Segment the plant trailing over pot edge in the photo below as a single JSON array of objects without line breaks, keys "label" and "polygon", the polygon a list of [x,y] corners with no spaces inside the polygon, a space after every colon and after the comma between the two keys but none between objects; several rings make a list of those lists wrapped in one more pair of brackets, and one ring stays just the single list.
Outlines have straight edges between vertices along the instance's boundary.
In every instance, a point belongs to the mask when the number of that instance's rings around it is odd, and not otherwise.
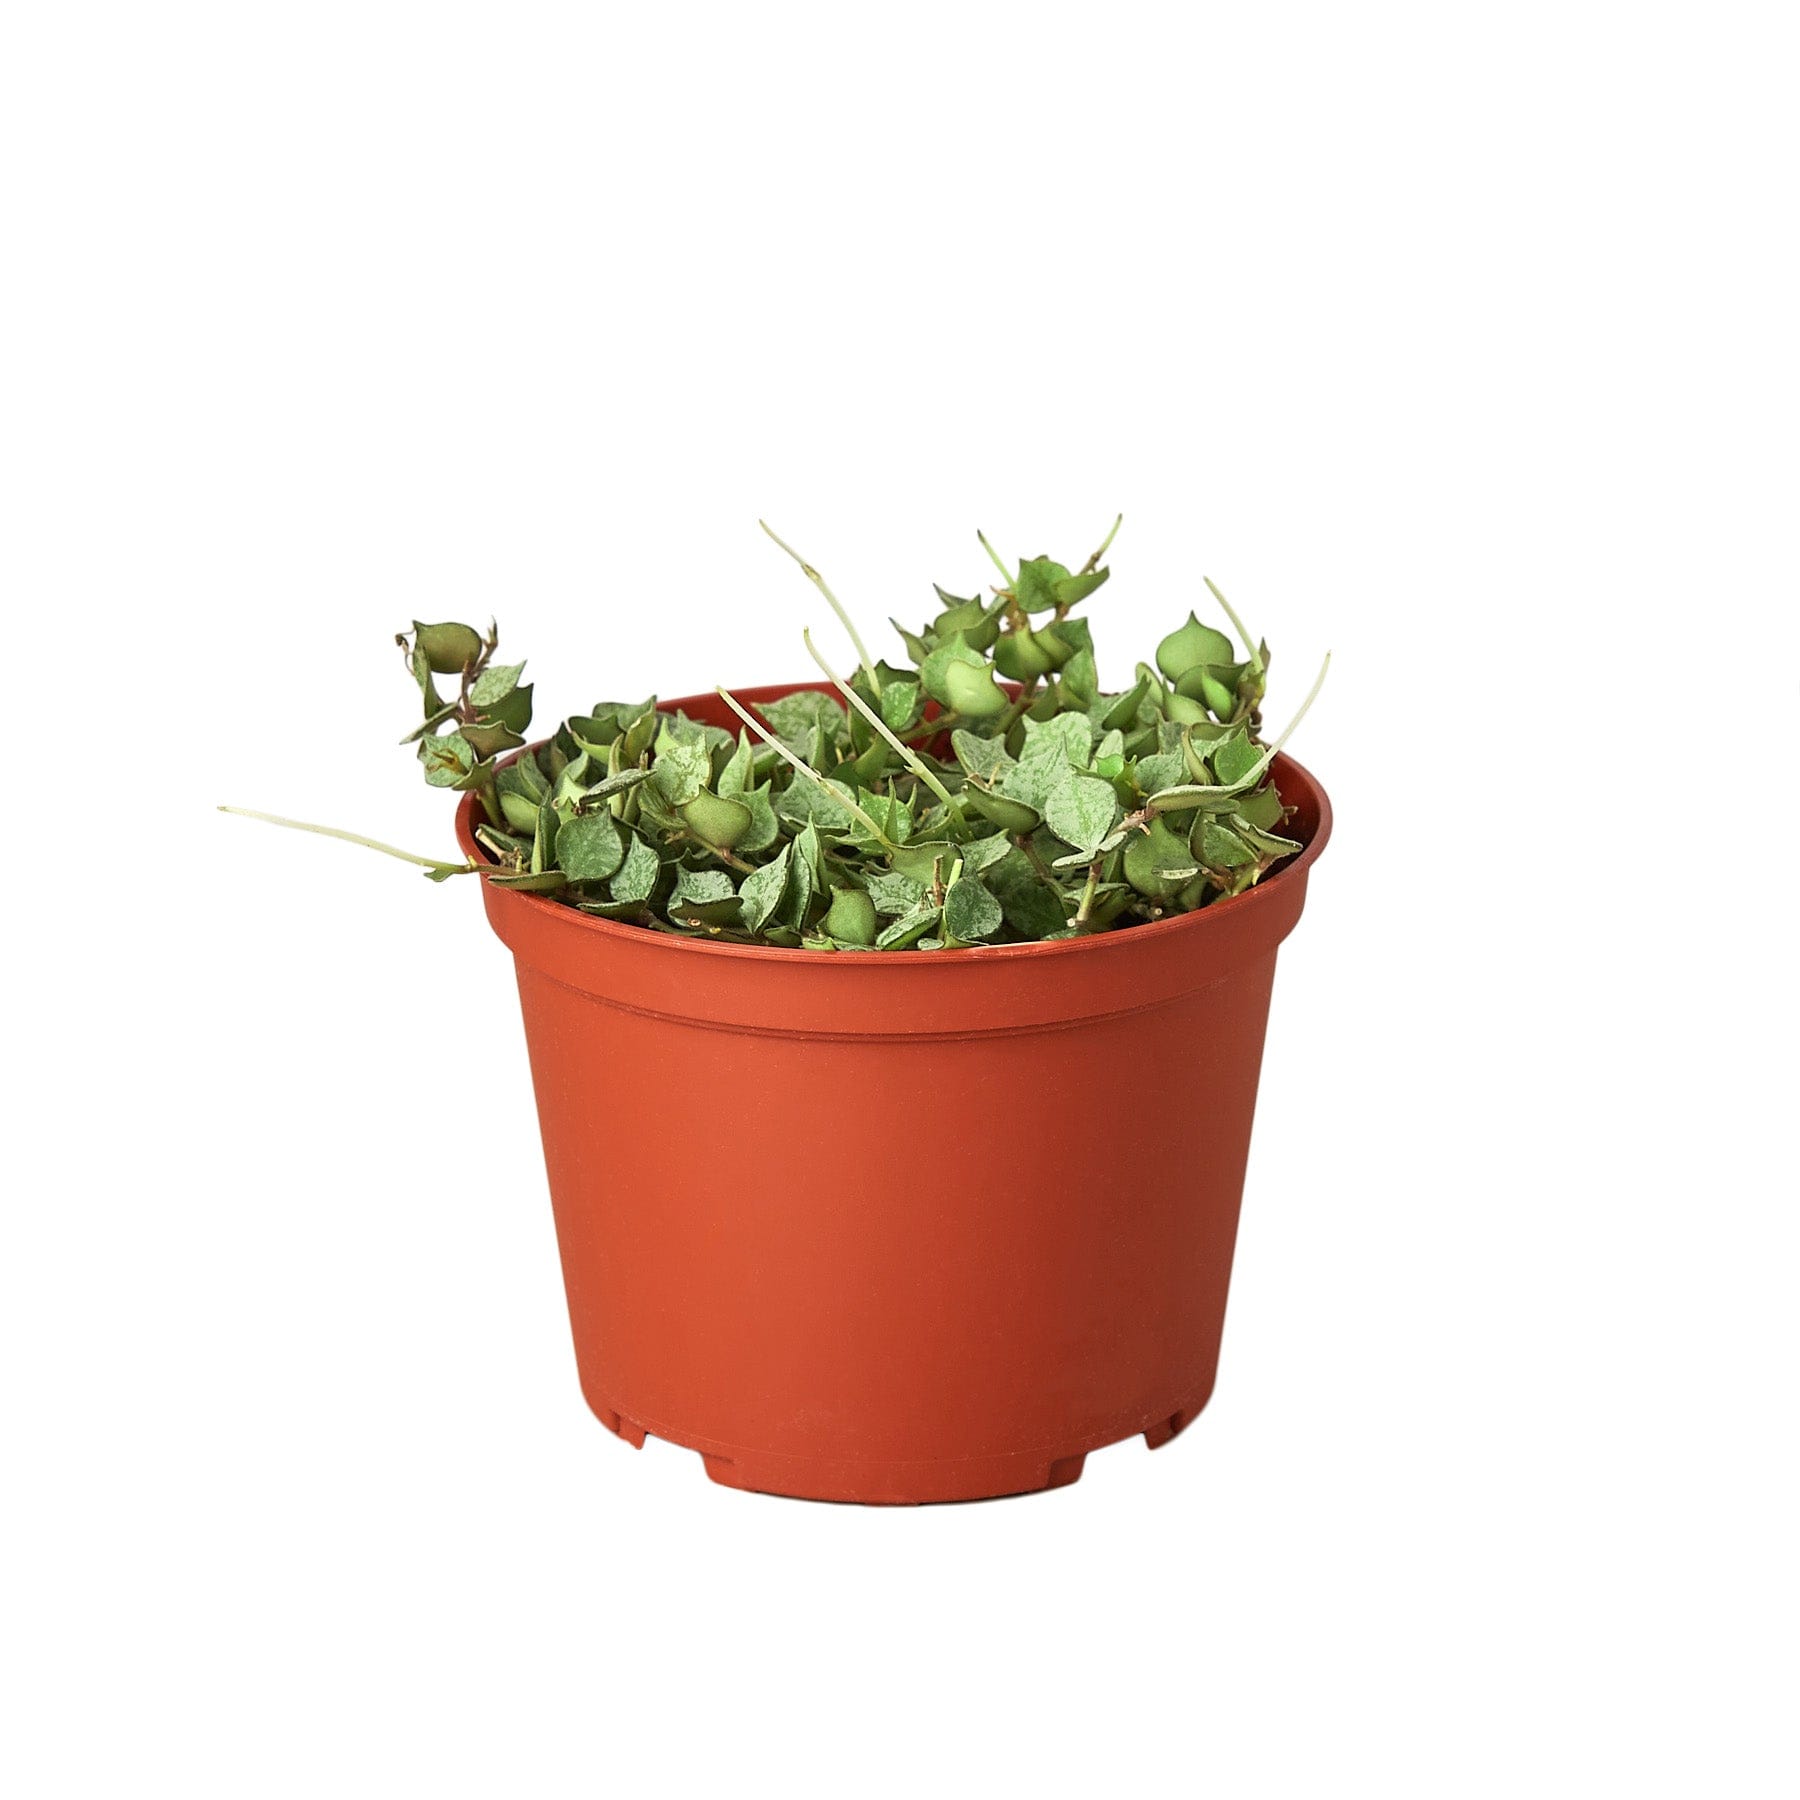
[{"label": "plant trailing over pot edge", "polygon": [[1206,584],[1242,644],[1190,612],[1121,691],[1101,691],[1089,623],[1074,612],[1106,583],[1115,526],[1077,571],[1041,555],[1012,568],[977,534],[1004,580],[969,599],[935,588],[939,609],[917,632],[897,624],[909,663],[877,662],[821,574],[776,536],[844,623],[857,659],[845,678],[804,634],[807,649],[836,692],[795,691],[754,711],[720,688],[738,730],[659,710],[656,701],[602,703],[565,721],[545,744],[527,746],[533,695],[522,665],[498,663],[498,629],[420,622],[398,639],[422,699],[423,721],[410,734],[429,784],[478,796],[480,857],[457,863],[409,854],[335,827],[301,826],[419,862],[434,881],[473,872],[500,886],[545,894],[592,914],[679,935],[814,950],[928,951],[1084,936],[1189,912],[1246,890],[1298,851],[1270,765],[1318,691],[1325,667],[1279,740],[1265,744],[1261,722],[1270,658],[1209,579]]}]

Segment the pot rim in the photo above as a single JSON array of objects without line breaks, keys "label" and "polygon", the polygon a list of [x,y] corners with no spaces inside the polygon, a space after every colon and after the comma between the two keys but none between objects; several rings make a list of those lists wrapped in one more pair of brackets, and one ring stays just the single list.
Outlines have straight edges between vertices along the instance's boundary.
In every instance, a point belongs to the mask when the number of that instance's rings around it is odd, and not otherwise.
[{"label": "pot rim", "polygon": [[[508,899],[548,915],[558,915],[562,923],[636,946],[654,946],[680,956],[693,954],[789,965],[917,968],[927,964],[963,965],[972,962],[996,963],[1077,954],[1094,954],[1186,930],[1205,929],[1205,921],[1222,912],[1240,913],[1271,902],[1276,888],[1307,872],[1330,838],[1334,816],[1325,790],[1308,769],[1283,752],[1270,767],[1278,782],[1283,775],[1299,780],[1317,801],[1318,825],[1300,853],[1245,892],[1171,918],[1067,939],[932,950],[826,951],[731,943],[668,934],[594,915],[541,894],[505,889]],[[465,792],[455,814],[455,833],[466,855],[487,865],[494,860],[473,836],[473,815],[479,795]],[[800,682],[731,689],[736,696],[753,705],[801,690],[831,691],[826,683]],[[659,702],[658,711],[682,711],[712,700],[712,695],[686,695]],[[547,739],[522,747],[514,756],[540,748]]]}]

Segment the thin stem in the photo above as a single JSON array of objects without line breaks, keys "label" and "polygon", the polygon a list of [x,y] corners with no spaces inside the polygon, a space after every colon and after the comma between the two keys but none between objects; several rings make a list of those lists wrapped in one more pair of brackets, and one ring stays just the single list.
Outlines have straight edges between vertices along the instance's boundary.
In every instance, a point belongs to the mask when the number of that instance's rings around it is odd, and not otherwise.
[{"label": "thin stem", "polygon": [[1219,588],[1209,577],[1203,577],[1204,582],[1227,615],[1245,646],[1252,666],[1260,673],[1263,666],[1260,653],[1243,623]]},{"label": "thin stem", "polygon": [[427,716],[423,723],[399,742],[403,745],[411,743],[434,731],[436,727],[457,714],[460,708],[460,701],[453,700],[442,705],[435,711]]},{"label": "thin stem", "polygon": [[451,874],[480,871],[482,866],[472,862],[453,864],[434,858],[414,854],[366,836],[335,827],[299,821],[262,812],[220,804],[217,810],[282,827],[338,839],[372,849],[397,859],[435,871]]},{"label": "thin stem", "polygon": [[867,813],[851,798],[836,789],[761,724],[723,687],[715,690],[737,716],[796,769],[831,799],[860,819],[874,837],[891,854],[898,848]]},{"label": "thin stem", "polygon": [[759,524],[768,536],[794,560],[822,594],[846,630],[857,652],[860,664],[871,685],[871,690],[879,694],[879,683],[875,674],[874,663],[862,639],[849,615],[818,571],[771,529],[766,522],[759,520]]},{"label": "thin stem", "polygon": [[1085,926],[1089,919],[1096,891],[1099,863],[1095,862],[1089,866],[1087,878],[1073,923],[1078,926]]},{"label": "thin stem", "polygon": [[909,770],[954,811],[957,807],[954,798],[922,760],[891,730],[877,712],[841,678],[812,642],[809,628],[803,631],[803,641],[813,660],[853,706],[857,708],[882,738],[898,753]]},{"label": "thin stem", "polygon": [[1096,569],[1115,537],[1122,523],[1122,511],[1117,517],[1099,548],[1092,554],[1079,572],[1083,574],[1090,573]]},{"label": "thin stem", "polygon": [[978,529],[977,536],[982,546],[1006,580],[1006,586],[1010,589],[1016,585],[1016,575],[1008,569],[1006,565],[982,532]]},{"label": "thin stem", "polygon": [[1312,687],[1284,730],[1272,745],[1267,747],[1254,765],[1234,782],[1214,786],[1189,784],[1167,789],[1149,797],[1145,809],[1154,814],[1166,810],[1182,810],[1157,803],[1228,796],[1253,789],[1303,719],[1320,692],[1331,663],[1331,654],[1327,653]]}]

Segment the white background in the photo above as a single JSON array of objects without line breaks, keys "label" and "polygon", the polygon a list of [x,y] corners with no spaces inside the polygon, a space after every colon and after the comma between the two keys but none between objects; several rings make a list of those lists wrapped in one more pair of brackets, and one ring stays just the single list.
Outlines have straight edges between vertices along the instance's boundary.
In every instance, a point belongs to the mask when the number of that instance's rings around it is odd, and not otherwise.
[{"label": "white background", "polygon": [[[11,732],[4,1342],[4,1780],[16,1795],[1171,1794],[1792,1794],[1794,1657],[1796,424],[1793,47],[1778,6],[405,7],[358,5],[13,6],[0,36],[0,531]],[[415,705],[390,637],[413,617],[497,616],[551,717],[602,698],[796,676],[814,596],[754,525],[765,514],[819,564],[870,628],[986,575],[973,534],[1078,561],[1119,507],[1127,516],[1093,620],[1115,684],[1216,577],[1274,646],[1278,721],[1329,646],[1335,670],[1295,749],[1332,789],[1340,824],[1279,975],[1220,1391],[1169,1450],[1109,1449],[1072,1490],[989,1506],[877,1512],[743,1497],[664,1444],[635,1456],[588,1417],[576,1391],[510,970],[470,888],[213,813],[227,799],[447,849],[450,810],[395,744]]]}]

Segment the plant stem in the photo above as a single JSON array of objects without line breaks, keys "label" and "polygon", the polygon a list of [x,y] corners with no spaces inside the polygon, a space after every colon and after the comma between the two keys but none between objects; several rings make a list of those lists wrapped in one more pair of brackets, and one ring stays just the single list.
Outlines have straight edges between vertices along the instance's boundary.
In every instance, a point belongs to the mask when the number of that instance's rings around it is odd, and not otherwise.
[{"label": "plant stem", "polygon": [[1100,546],[1089,558],[1078,573],[1087,574],[1096,569],[1114,539],[1122,523],[1122,513],[1120,513]]},{"label": "plant stem", "polygon": [[846,630],[857,652],[860,664],[870,683],[872,691],[879,695],[880,689],[872,659],[852,620],[818,571],[771,529],[766,522],[759,520],[759,524],[768,536],[794,560],[822,594]]},{"label": "plant stem", "polygon": [[1245,647],[1252,665],[1259,674],[1263,667],[1261,655],[1245,626],[1217,585],[1208,577],[1203,577],[1204,582],[1232,623]]},{"label": "plant stem", "polygon": [[841,678],[812,642],[809,628],[803,631],[804,645],[817,665],[886,742],[899,754],[907,768],[939,797],[943,803],[954,810],[955,803],[952,795],[922,761],[887,725],[877,712]]},{"label": "plant stem", "polygon": [[898,848],[856,801],[836,789],[761,724],[724,687],[715,690],[737,716],[796,769],[838,805],[843,807],[860,819],[877,841],[892,855]]},{"label": "plant stem", "polygon": [[1006,586],[1010,590],[1016,586],[1016,574],[1008,570],[1006,565],[982,532],[978,530],[977,537],[982,546],[1006,580]]},{"label": "plant stem", "polygon": [[402,745],[414,742],[435,730],[436,726],[456,715],[459,710],[460,702],[453,700],[442,705],[434,712],[426,717],[422,724],[400,741]]},{"label": "plant stem", "polygon": [[1078,927],[1087,925],[1095,895],[1099,866],[1099,862],[1090,864],[1087,879],[1080,900],[1074,922]]},{"label": "plant stem", "polygon": [[482,866],[472,862],[452,864],[438,859],[411,853],[361,834],[320,824],[303,822],[263,812],[220,804],[218,810],[285,828],[334,838],[366,847],[402,861],[446,874],[479,873]]},{"label": "plant stem", "polygon": [[1247,791],[1257,786],[1262,777],[1303,719],[1320,692],[1331,663],[1329,651],[1309,692],[1276,741],[1265,749],[1257,762],[1236,781],[1218,785],[1184,784],[1149,797],[1144,810],[1152,816],[1171,809],[1168,805],[1158,806],[1158,801],[1223,797]]}]

